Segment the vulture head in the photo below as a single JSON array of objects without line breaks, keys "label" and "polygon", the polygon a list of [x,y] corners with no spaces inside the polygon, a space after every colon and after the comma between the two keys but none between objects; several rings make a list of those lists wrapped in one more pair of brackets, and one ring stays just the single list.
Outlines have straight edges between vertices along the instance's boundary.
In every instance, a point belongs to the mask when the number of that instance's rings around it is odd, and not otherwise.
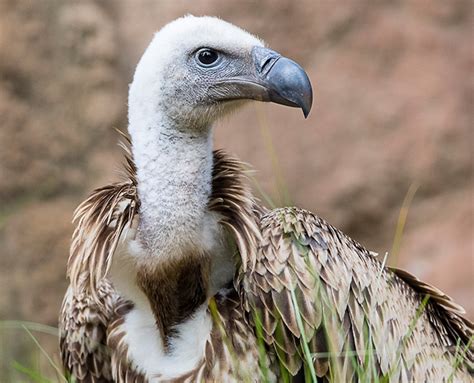
[{"label": "vulture head", "polygon": [[305,116],[309,113],[312,103],[312,88],[308,77],[305,72],[297,63],[265,47],[261,40],[239,28],[215,17],[203,17],[185,16],[170,23],[157,32],[138,65],[130,88],[129,101],[129,116],[130,126],[151,125],[142,120],[156,113],[166,114],[167,124],[172,124],[176,127],[197,128],[208,126],[215,120],[241,104],[243,100],[269,101],[302,109]]}]

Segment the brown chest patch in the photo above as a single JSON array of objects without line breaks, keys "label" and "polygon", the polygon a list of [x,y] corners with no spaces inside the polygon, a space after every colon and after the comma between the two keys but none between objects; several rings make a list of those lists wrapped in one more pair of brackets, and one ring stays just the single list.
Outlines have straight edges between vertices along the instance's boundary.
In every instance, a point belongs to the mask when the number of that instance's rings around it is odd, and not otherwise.
[{"label": "brown chest patch", "polygon": [[137,281],[138,285],[147,296],[154,314],[157,327],[164,341],[163,347],[167,349],[169,345],[169,339],[174,333],[173,327],[182,322],[195,312],[196,309],[205,302],[207,296],[210,262],[209,256],[205,254],[191,254],[188,256],[183,256],[178,260],[174,260],[159,267],[152,270],[144,268],[139,271],[137,275]]}]

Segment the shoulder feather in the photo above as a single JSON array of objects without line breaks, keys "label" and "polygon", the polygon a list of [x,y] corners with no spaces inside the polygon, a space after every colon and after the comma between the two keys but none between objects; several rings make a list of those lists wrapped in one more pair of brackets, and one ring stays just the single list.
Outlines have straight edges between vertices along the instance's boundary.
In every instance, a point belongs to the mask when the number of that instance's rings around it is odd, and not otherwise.
[{"label": "shoulder feather", "polygon": [[[138,211],[139,203],[136,188],[135,168],[128,145],[120,143],[125,152],[125,161],[126,179],[122,181],[95,190],[76,210],[74,214],[75,229],[73,234],[68,263],[68,274],[70,285],[63,301],[59,318],[60,338],[60,349],[64,367],[79,382],[112,382],[112,376],[110,351],[106,344],[108,327],[113,316],[118,297],[114,289],[106,277],[107,272],[111,264],[113,254],[123,233],[130,228]],[[128,138],[124,136],[128,143]]]},{"label": "shoulder feather", "polygon": [[88,198],[77,207],[73,220],[76,224],[72,239],[70,254],[68,262],[68,275],[73,291],[87,290],[94,298],[98,287],[107,274],[111,264],[113,255],[123,232],[131,227],[138,212],[140,204],[137,191],[136,168],[127,145],[122,142],[120,144],[125,152],[125,161],[126,178],[121,182],[114,183],[94,190]]},{"label": "shoulder feather", "polygon": [[253,250],[260,239],[260,233],[257,222],[258,218],[266,209],[258,205],[249,188],[246,181],[246,177],[249,171],[249,166],[228,155],[222,150],[214,150],[214,156],[212,193],[209,204],[209,209],[220,214],[222,218],[220,223],[228,228],[238,244],[243,267],[246,267],[249,256],[249,252]]}]

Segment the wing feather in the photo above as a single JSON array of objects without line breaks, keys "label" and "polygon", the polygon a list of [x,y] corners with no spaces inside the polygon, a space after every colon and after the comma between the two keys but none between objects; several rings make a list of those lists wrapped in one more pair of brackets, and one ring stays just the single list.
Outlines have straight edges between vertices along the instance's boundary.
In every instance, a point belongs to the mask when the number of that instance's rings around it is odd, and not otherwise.
[{"label": "wing feather", "polygon": [[[448,297],[437,289],[422,282],[404,271],[386,268],[368,251],[359,244],[311,213],[297,208],[285,208],[271,211],[259,210],[261,238],[253,252],[247,253],[248,263],[241,266],[239,277],[243,306],[248,312],[252,322],[257,312],[262,320],[265,341],[275,352],[280,362],[291,375],[295,376],[308,361],[304,351],[304,340],[308,344],[317,376],[334,381],[348,381],[364,372],[369,363],[372,370],[368,373],[388,377],[393,381],[409,381],[413,379],[439,381],[447,379],[456,365],[453,377],[461,381],[468,379],[472,355],[472,323],[461,316],[463,310]],[[459,344],[467,350],[465,358],[458,364],[454,347]],[[426,307],[422,306],[423,297],[427,294],[431,297]]]},{"label": "wing feather", "polygon": [[114,308],[118,298],[114,289],[106,277],[114,253],[119,241],[132,226],[139,207],[139,202],[136,190],[135,168],[128,148],[124,145],[126,152],[126,160],[127,180],[97,189],[76,209],[74,217],[76,228],[73,235],[68,266],[68,274],[70,285],[64,298],[59,320],[61,357],[65,368],[78,382],[112,382],[111,354],[107,342],[108,327],[114,316]]},{"label": "wing feather", "polygon": [[101,307],[87,294],[73,294],[72,289],[68,288],[62,307],[59,327],[60,333],[60,351],[63,364],[67,372],[78,382],[113,382],[110,363],[110,353],[106,346],[107,336],[107,327],[112,315],[114,300],[114,292],[110,285],[104,283],[100,288],[98,295],[101,302]]}]

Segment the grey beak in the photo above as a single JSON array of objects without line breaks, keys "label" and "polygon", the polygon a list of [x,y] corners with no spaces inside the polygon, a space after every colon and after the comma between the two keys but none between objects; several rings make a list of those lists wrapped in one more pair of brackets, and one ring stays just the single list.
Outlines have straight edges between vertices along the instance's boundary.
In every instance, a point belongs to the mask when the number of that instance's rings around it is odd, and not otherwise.
[{"label": "grey beak", "polygon": [[255,65],[258,82],[267,90],[267,94],[262,96],[262,101],[268,101],[293,107],[300,107],[307,118],[312,106],[312,88],[311,83],[304,69],[297,63],[283,56],[272,50],[262,47],[254,47],[252,51],[252,57]]},{"label": "grey beak", "polygon": [[300,65],[272,50],[259,46],[252,48],[251,57],[251,64],[245,62],[244,69],[240,75],[227,77],[215,80],[208,89],[208,96],[214,101],[226,101],[248,99],[271,102],[293,107],[298,107],[302,109],[305,117],[307,117],[312,107],[312,89],[310,81],[306,73]]}]

